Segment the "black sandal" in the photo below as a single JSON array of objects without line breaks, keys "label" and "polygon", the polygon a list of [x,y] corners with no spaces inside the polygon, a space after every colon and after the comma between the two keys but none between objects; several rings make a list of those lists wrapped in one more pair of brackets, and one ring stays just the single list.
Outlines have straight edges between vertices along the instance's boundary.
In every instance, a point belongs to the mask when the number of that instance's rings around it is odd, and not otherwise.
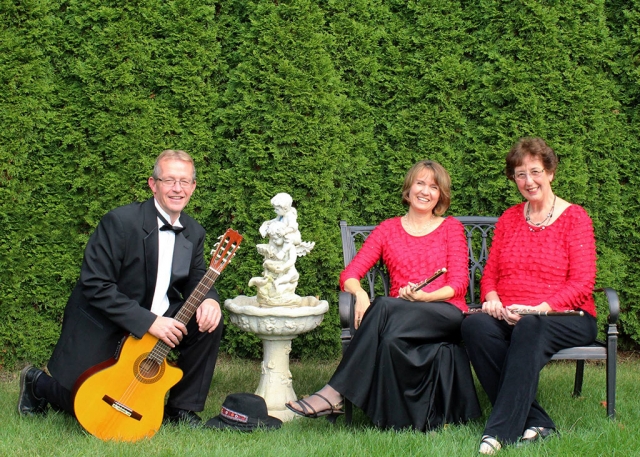
[{"label": "black sandal", "polygon": [[287,403],[285,405],[288,409],[301,416],[309,418],[316,418],[326,416],[330,419],[335,419],[335,417],[345,413],[342,409],[343,405],[343,402],[334,405],[327,399],[319,393],[315,393],[310,396],[317,396],[324,400],[328,404],[330,408],[325,410],[317,411],[308,403],[303,399],[294,402],[303,409],[301,410],[292,407],[291,404]]},{"label": "black sandal", "polygon": [[520,441],[527,444],[535,442],[539,440],[543,440],[551,436],[556,431],[552,428],[542,427],[530,427],[525,430],[525,434],[527,431],[531,431],[535,433],[534,435],[528,438],[524,438],[524,434]]},{"label": "black sandal", "polygon": [[[495,437],[488,435],[483,435],[481,439],[480,446],[478,452],[479,454],[490,455],[494,455],[503,447],[500,443]],[[484,450],[483,445],[486,445]]]}]

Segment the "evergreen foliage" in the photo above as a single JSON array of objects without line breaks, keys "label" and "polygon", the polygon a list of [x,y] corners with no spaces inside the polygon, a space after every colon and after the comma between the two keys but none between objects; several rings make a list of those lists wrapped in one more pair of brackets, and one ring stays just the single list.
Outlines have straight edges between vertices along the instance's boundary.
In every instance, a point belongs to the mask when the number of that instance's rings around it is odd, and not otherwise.
[{"label": "evergreen foliage", "polygon": [[[339,352],[337,308],[338,276],[343,265],[338,220],[369,224],[403,213],[399,192],[405,171],[417,160],[427,157],[441,162],[453,175],[452,215],[497,215],[522,198],[503,173],[505,153],[520,136],[543,136],[561,157],[554,188],[559,196],[585,207],[595,223],[598,251],[598,285],[615,287],[621,294],[623,342],[628,345],[640,343],[640,256],[638,139],[640,134],[640,1],[636,0],[477,0],[226,0],[138,0],[124,3],[111,0],[0,0],[0,183],[2,236],[0,240],[0,327],[0,365],[12,366],[23,360],[45,363],[57,338],[66,300],[77,278],[85,244],[103,214],[114,207],[150,196],[146,183],[156,155],[165,148],[183,149],[195,156],[199,183],[187,211],[207,228],[209,249],[229,225],[245,235],[243,248],[217,283],[221,296],[256,295],[246,282],[261,271],[258,226],[274,216],[268,200],[279,191],[293,195],[303,239],[317,242],[313,252],[297,261],[301,277],[297,293],[327,298],[332,308],[319,328],[294,340],[293,356],[334,358]],[[236,355],[259,356],[259,340],[228,325],[223,350]],[[606,319],[605,303],[599,303],[600,321]]]}]

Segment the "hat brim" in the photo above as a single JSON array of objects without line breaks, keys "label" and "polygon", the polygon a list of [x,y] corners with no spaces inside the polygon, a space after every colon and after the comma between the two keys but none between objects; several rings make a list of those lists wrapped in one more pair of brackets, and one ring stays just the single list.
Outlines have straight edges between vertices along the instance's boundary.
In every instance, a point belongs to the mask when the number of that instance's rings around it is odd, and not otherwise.
[{"label": "hat brim", "polygon": [[282,423],[280,419],[270,416],[269,415],[265,421],[261,420],[256,424],[243,424],[239,423],[235,424],[231,424],[228,422],[221,419],[219,415],[210,419],[205,423],[205,427],[214,428],[224,430],[232,430],[246,432],[251,432],[257,429],[277,429],[281,427]]}]

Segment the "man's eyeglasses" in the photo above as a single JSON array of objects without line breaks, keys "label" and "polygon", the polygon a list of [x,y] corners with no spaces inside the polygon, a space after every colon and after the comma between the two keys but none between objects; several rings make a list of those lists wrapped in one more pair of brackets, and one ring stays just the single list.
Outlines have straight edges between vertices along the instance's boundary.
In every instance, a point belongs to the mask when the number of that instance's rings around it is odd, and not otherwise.
[{"label": "man's eyeglasses", "polygon": [[155,181],[159,181],[164,187],[169,188],[173,188],[176,183],[182,188],[190,186],[193,182],[194,181],[186,180],[178,180],[171,178],[162,179],[160,178],[154,178]]},{"label": "man's eyeglasses", "polygon": [[529,173],[523,172],[519,172],[514,174],[514,178],[517,180],[521,181],[525,181],[527,179],[527,175],[531,177],[532,179],[540,176],[546,171],[543,169],[534,169],[529,171]]}]

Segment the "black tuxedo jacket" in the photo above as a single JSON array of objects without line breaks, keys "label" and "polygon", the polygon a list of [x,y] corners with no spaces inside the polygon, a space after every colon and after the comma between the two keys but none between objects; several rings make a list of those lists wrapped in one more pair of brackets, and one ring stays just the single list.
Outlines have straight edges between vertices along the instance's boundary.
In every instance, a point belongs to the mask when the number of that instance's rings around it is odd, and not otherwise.
[{"label": "black tuxedo jacket", "polygon": [[[87,369],[112,357],[122,337],[128,334],[141,337],[147,332],[156,317],[150,310],[156,283],[158,260],[158,231],[157,214],[153,198],[141,203],[134,203],[114,209],[105,215],[88,241],[85,251],[80,277],[66,305],[61,334],[48,365],[51,374],[61,385],[70,390],[79,376]],[[185,229],[176,236],[168,296],[171,305],[165,316],[174,316],[208,270],[203,257],[205,230],[193,219],[182,212],[179,220]],[[206,297],[220,301],[217,293],[213,287]]]}]

